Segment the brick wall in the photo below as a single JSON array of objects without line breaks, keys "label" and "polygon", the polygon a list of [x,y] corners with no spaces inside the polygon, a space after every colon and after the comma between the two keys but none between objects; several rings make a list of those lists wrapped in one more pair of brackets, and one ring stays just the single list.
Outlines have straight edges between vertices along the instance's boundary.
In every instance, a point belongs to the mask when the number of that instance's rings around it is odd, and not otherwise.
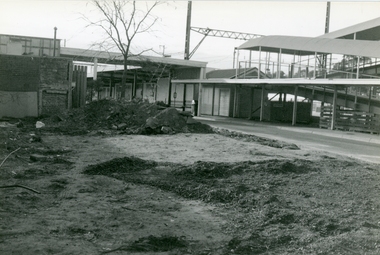
[{"label": "brick wall", "polygon": [[68,101],[67,93],[63,92],[55,91],[44,90],[46,91],[42,91],[42,114],[45,115],[53,115],[58,113],[62,111],[63,110],[67,109],[67,105]]},{"label": "brick wall", "polygon": [[39,84],[39,78],[40,58],[26,56],[0,55],[0,91],[15,91],[26,92],[37,91]]},{"label": "brick wall", "polygon": [[69,77],[69,66],[68,66],[71,62],[71,60],[63,58],[50,58],[41,58],[40,65],[40,88],[58,89],[67,91],[68,87]]}]

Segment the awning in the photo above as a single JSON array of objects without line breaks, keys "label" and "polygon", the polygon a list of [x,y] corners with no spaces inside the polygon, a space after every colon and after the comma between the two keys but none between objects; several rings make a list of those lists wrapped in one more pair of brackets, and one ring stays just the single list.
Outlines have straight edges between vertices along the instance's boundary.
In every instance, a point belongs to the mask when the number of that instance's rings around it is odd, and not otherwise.
[{"label": "awning", "polygon": [[348,27],[332,32],[322,35],[316,38],[343,39],[354,39],[354,35],[356,32],[356,37],[355,35],[356,40],[368,40],[379,41],[380,39],[380,17],[368,21],[353,25],[353,26]]},{"label": "awning", "polygon": [[257,51],[261,48],[262,51],[279,53],[281,48],[282,54],[310,55],[314,55],[315,52],[320,53],[327,53],[368,57],[375,58],[380,58],[380,41],[349,40],[341,39],[315,38],[309,37],[287,36],[267,36],[253,39],[252,39],[241,45],[238,49],[243,50],[253,50]]}]

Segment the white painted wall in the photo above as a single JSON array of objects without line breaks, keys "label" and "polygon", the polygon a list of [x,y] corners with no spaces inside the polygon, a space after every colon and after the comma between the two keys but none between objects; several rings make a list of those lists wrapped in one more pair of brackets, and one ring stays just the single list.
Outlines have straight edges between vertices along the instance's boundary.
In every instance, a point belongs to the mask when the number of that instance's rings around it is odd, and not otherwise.
[{"label": "white painted wall", "polygon": [[38,117],[38,101],[37,92],[16,92],[0,91],[0,118],[5,117],[21,118],[26,117]]}]

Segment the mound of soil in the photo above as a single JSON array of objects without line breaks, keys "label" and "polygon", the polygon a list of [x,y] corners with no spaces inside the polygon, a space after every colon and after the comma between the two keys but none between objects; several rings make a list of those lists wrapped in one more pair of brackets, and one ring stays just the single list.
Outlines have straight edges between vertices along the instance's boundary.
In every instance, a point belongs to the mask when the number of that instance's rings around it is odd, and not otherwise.
[{"label": "mound of soil", "polygon": [[253,135],[245,134],[244,134],[240,132],[231,131],[226,129],[214,129],[214,132],[218,134],[232,138],[238,140],[240,140],[248,142],[255,142],[264,145],[276,148],[286,149],[293,150],[299,150],[300,148],[295,144],[287,143],[282,141],[270,139],[265,138]]},{"label": "mound of soil", "polygon": [[151,168],[156,166],[157,164],[156,162],[143,160],[135,157],[126,157],[122,158],[116,158],[106,162],[94,165],[90,165],[85,169],[84,173],[86,174],[109,175],[113,173],[126,173],[138,171]]},{"label": "mound of soil", "polygon": [[[101,134],[142,134],[146,135],[157,134],[192,133],[209,133],[213,132],[210,126],[203,124],[194,122],[188,123],[188,118],[192,118],[191,114],[182,114],[174,108],[167,106],[161,102],[151,103],[141,100],[125,100],[103,99],[102,100],[94,101],[81,108],[72,109],[53,116],[46,116],[40,120],[46,125],[40,130],[70,135],[82,135],[90,133]],[[25,128],[34,128],[36,119],[24,120]]]}]

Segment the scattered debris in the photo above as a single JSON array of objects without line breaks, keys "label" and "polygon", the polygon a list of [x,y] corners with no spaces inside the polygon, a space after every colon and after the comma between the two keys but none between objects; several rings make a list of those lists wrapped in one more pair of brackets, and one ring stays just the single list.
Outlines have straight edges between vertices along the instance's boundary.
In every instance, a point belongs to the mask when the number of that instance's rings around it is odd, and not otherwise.
[{"label": "scattered debris", "polygon": [[32,191],[32,192],[40,194],[40,192],[31,188],[21,185],[8,185],[4,186],[0,186],[0,188],[15,188],[17,187],[26,189]]},{"label": "scattered debris", "polygon": [[21,149],[21,147],[18,148],[7,155],[2,162],[1,161],[0,167],[1,169],[1,167],[4,163],[9,157],[11,155]]},{"label": "scattered debris", "polygon": [[45,127],[45,124],[43,122],[39,121],[36,122],[36,127],[37,129]]},{"label": "scattered debris", "polygon": [[39,155],[35,154],[31,154],[33,155],[30,155],[30,160],[34,162],[40,161],[41,162],[46,162],[51,160],[51,158],[47,156]]}]

